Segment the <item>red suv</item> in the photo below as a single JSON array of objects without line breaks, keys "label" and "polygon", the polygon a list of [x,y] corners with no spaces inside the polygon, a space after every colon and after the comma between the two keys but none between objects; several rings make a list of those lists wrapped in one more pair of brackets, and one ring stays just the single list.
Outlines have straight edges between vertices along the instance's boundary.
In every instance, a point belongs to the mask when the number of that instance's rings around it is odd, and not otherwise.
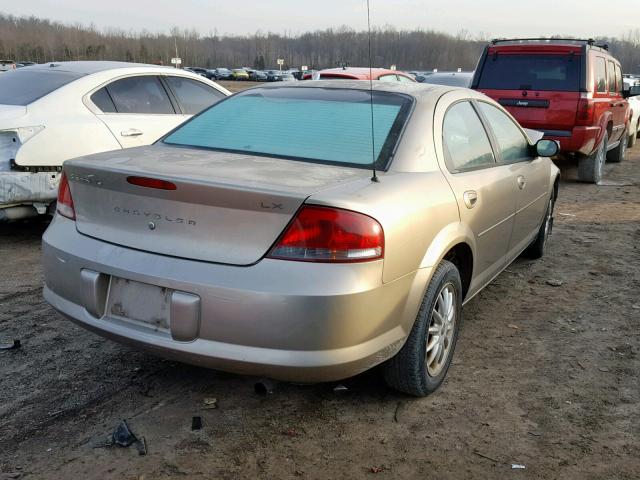
[{"label": "red suv", "polygon": [[623,94],[623,81],[620,63],[609,53],[606,45],[596,45],[594,40],[534,39],[492,40],[484,50],[475,72],[471,87],[484,93],[504,105],[523,127],[542,131],[545,137],[559,142],[561,152],[578,160],[579,180],[596,183],[601,179],[605,160],[616,162],[623,160],[627,145],[627,130],[630,116],[629,105]]}]

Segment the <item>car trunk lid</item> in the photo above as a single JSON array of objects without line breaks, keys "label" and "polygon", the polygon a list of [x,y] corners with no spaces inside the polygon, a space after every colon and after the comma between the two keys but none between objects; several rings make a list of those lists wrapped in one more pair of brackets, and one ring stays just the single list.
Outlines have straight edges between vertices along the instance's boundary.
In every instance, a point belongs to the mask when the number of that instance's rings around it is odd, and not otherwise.
[{"label": "car trunk lid", "polygon": [[[249,265],[259,260],[275,242],[307,197],[318,191],[367,176],[366,170],[263,157],[175,147],[152,146],[100,154],[67,162],[65,166],[75,206],[77,228],[81,233],[116,244],[161,254],[206,261],[238,265]],[[144,182],[130,177],[168,181],[176,189],[153,188],[132,184]]]}]

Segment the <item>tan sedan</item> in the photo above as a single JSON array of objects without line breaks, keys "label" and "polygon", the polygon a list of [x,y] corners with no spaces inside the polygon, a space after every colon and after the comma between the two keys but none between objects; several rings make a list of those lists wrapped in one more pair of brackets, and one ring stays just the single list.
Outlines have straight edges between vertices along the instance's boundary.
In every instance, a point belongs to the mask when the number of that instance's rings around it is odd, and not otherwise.
[{"label": "tan sedan", "polygon": [[45,298],[66,317],[100,334],[169,358],[229,371],[303,382],[338,380],[381,364],[388,385],[413,395],[427,395],[442,383],[452,358],[462,318],[462,306],[523,252],[541,258],[551,229],[560,172],[547,157],[556,154],[557,144],[542,139],[535,144],[504,109],[484,95],[466,89],[410,84],[377,82],[370,93],[368,82],[322,81],[259,87],[229,97],[176,129],[156,145],[89,156],[65,163],[56,216],[44,236]]}]

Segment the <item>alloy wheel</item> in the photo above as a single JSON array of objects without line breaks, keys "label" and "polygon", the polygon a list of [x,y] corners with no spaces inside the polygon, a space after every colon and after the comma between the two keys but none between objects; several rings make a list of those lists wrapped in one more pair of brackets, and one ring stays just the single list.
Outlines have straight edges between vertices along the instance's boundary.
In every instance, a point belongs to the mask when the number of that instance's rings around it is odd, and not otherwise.
[{"label": "alloy wheel", "polygon": [[432,311],[428,329],[426,345],[426,355],[425,360],[428,372],[431,377],[437,376],[443,369],[447,362],[451,352],[456,320],[456,291],[452,283],[448,283],[443,286],[438,295]]}]

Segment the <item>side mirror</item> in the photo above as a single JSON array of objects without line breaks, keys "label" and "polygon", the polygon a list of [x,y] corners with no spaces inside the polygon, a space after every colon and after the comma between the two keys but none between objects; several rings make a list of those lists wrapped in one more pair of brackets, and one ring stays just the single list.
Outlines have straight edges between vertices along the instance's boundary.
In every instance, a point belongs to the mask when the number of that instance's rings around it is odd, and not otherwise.
[{"label": "side mirror", "polygon": [[536,142],[535,147],[537,155],[541,157],[551,157],[556,156],[559,152],[559,147],[557,142],[552,140],[545,139],[541,139]]}]

